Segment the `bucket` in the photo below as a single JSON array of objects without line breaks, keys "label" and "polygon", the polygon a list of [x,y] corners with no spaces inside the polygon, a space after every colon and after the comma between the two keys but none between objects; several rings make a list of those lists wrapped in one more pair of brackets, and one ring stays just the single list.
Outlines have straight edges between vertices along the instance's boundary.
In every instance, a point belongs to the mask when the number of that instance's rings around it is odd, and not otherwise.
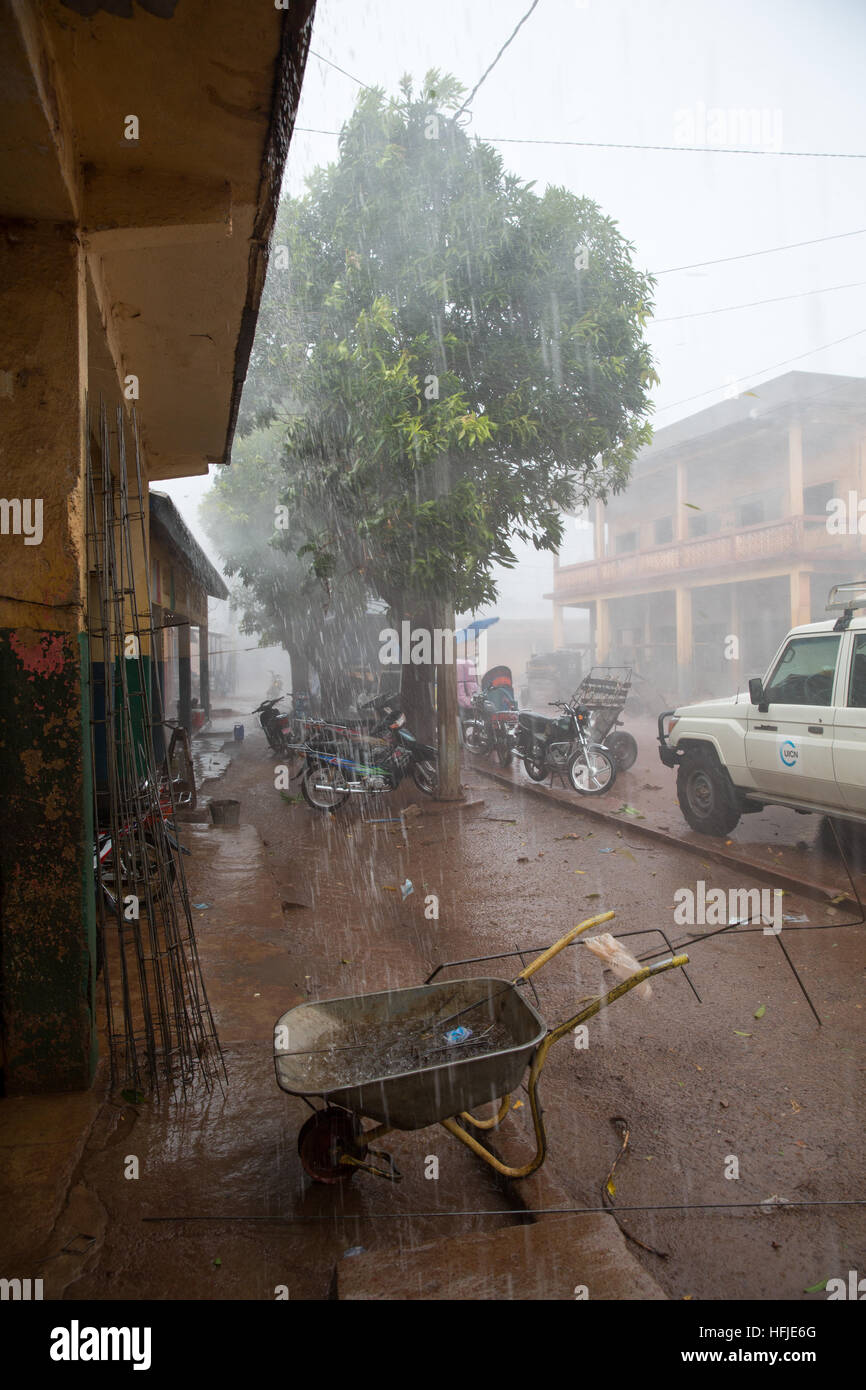
[{"label": "bucket", "polygon": [[242,724],[236,724],[233,729],[234,739],[235,742],[240,742],[244,741],[245,731],[245,726]]},{"label": "bucket", "polygon": [[210,801],[209,808],[212,822],[215,826],[232,827],[237,827],[239,824],[240,802],[232,799]]}]

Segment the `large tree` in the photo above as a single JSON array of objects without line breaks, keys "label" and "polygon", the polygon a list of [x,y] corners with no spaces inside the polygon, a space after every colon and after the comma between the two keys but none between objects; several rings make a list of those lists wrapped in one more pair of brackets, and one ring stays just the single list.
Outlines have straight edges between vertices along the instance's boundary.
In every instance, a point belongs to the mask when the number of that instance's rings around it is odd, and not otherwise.
[{"label": "large tree", "polygon": [[[554,551],[562,538],[561,511],[622,489],[635,454],[650,438],[648,390],[656,379],[642,329],[650,312],[651,279],[632,267],[630,245],[593,202],[555,186],[542,194],[506,171],[496,149],[469,137],[454,113],[462,94],[456,81],[432,73],[417,96],[405,78],[400,99],[366,89],[340,137],[339,158],[310,179],[306,196],[282,203],[240,428],[281,421],[285,432],[280,500],[290,507],[291,531],[276,541],[289,546],[330,594],[359,581],[387,600],[394,616],[441,626],[495,598],[494,566],[514,564],[514,537]],[[454,665],[438,671],[440,757],[445,795],[457,793]]]}]

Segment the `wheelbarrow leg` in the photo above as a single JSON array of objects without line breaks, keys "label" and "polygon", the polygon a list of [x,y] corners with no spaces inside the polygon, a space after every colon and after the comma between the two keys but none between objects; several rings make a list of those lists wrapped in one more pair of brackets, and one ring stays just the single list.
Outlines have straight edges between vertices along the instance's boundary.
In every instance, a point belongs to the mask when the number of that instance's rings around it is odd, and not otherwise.
[{"label": "wheelbarrow leg", "polygon": [[547,1138],[537,1092],[538,1081],[550,1048],[565,1035],[646,980],[670,969],[680,967],[688,963],[688,956],[678,955],[642,969],[604,995],[597,997],[576,1015],[549,1032],[537,1049],[530,1071],[528,1090],[536,1141],[536,1153],[530,1161],[519,1168],[503,1163],[452,1118],[440,1122],[445,1129],[497,1171],[510,1178],[521,1178],[529,1176],[543,1164],[547,1150]]},{"label": "wheelbarrow leg", "polygon": [[506,1094],[503,1098],[498,1112],[490,1118],[482,1120],[475,1117],[469,1112],[460,1112],[459,1118],[480,1130],[491,1130],[498,1127],[504,1120],[510,1108],[510,1095]]}]

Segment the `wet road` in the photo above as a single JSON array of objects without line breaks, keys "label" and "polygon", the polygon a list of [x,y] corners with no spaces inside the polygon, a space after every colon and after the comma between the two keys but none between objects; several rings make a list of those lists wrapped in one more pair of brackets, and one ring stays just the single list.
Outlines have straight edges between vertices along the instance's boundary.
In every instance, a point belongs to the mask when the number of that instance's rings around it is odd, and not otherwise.
[{"label": "wet road", "polygon": [[[585,916],[610,907],[618,915],[611,927],[638,956],[665,948],[656,927],[677,941],[693,933],[673,923],[674,892],[684,887],[761,887],[761,879],[645,839],[467,772],[470,794],[485,801],[470,811],[407,817],[405,824],[365,824],[422,797],[404,788],[373,810],[355,803],[326,818],[279,795],[261,737],[243,743],[216,794],[242,801],[241,832],[190,829],[192,885],[203,965],[227,1058],[229,1091],[173,1110],[167,1102],[111,1110],[89,1148],[84,1171],[110,1216],[99,1265],[69,1292],[74,1297],[271,1297],[278,1284],[300,1299],[327,1297],[336,1260],[353,1246],[381,1253],[382,1266],[439,1237],[512,1225],[517,1216],[479,1214],[520,1209],[492,1173],[439,1129],[388,1137],[386,1144],[405,1176],[399,1187],[360,1173],[346,1189],[312,1187],[300,1168],[294,1142],[307,1108],[274,1085],[270,1034],[277,1015],[299,1000],[419,983],[440,960],[544,947]],[[863,1208],[822,1206],[764,1212],[734,1205],[775,1197],[819,1203],[862,1196],[864,929],[843,926],[846,904],[830,908],[786,894],[784,912],[828,927],[822,931],[784,930],[783,940],[823,1021],[819,1028],[774,936],[740,930],[689,947],[698,1001],[678,972],[659,978],[647,1004],[630,995],[590,1024],[586,1050],[566,1038],[552,1052],[541,1084],[550,1140],[548,1164],[576,1206],[595,1206],[620,1145],[616,1116],[628,1120],[631,1145],[615,1171],[615,1203],[620,1206],[691,1208],[628,1214],[625,1228],[667,1257],[631,1248],[672,1298],[801,1298],[808,1286],[866,1264]],[[540,1009],[550,1024],[573,1014],[576,1000],[614,983],[588,951],[573,946],[536,977]],[[501,1133],[500,1151],[529,1118],[527,1104],[513,1111]],[[505,959],[468,970],[511,977],[519,966]],[[130,1153],[140,1157],[140,1179],[122,1176]],[[425,898],[438,897],[439,920],[424,917]],[[431,1156],[439,1159],[439,1179],[424,1178]],[[403,902],[397,886],[408,876],[415,891]],[[548,1297],[571,1297],[553,1276]]]}]

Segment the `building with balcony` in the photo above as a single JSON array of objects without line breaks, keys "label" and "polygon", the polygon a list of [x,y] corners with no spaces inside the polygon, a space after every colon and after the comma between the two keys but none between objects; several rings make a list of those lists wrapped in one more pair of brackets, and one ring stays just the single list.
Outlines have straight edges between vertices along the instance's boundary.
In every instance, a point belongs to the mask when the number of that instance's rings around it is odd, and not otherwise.
[{"label": "building with balcony", "polygon": [[563,614],[574,607],[589,610],[595,662],[632,664],[666,694],[679,699],[719,695],[744,685],[750,675],[763,672],[788,627],[823,618],[827,592],[831,584],[863,577],[866,512],[866,379],[793,371],[656,432],[653,443],[637,459],[628,489],[605,504],[596,503],[585,527],[586,557],[569,564],[561,553],[554,565],[553,609],[556,646],[561,644]]}]

